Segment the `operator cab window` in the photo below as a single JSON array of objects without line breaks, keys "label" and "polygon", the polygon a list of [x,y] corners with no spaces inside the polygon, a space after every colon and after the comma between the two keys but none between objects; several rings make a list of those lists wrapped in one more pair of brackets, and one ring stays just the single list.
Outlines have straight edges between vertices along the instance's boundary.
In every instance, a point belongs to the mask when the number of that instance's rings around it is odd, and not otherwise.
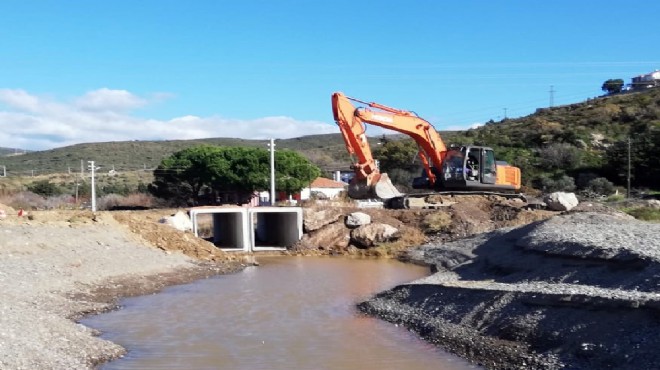
[{"label": "operator cab window", "polygon": [[483,183],[495,183],[497,175],[496,171],[497,167],[495,158],[494,153],[492,149],[484,149],[482,175],[483,173]]},{"label": "operator cab window", "polygon": [[457,151],[450,151],[447,156],[443,164],[443,168],[442,175],[445,181],[460,181],[464,180],[463,163],[464,165],[464,153]]},{"label": "operator cab window", "polygon": [[480,148],[470,148],[467,155],[466,164],[465,174],[466,176],[466,180],[473,181],[479,181],[480,177],[480,173],[481,167],[480,159],[481,157]]}]

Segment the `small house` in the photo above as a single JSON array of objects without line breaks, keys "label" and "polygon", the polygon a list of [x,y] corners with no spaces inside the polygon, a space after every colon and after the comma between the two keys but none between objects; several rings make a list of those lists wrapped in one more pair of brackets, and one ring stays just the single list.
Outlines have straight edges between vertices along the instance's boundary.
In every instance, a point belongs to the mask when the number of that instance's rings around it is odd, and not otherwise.
[{"label": "small house", "polygon": [[309,187],[302,189],[300,197],[303,201],[312,197],[325,198],[329,199],[336,198],[341,192],[345,191],[348,185],[347,183],[341,181],[337,181],[321,177],[319,177],[310,183]]}]

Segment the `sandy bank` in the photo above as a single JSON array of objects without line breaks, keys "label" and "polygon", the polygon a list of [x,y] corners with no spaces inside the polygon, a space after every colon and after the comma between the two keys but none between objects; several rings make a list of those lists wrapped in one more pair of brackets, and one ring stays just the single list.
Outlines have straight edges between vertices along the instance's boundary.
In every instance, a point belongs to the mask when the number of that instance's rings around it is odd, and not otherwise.
[{"label": "sandy bank", "polygon": [[490,369],[623,369],[660,368],[660,275],[660,225],[638,221],[627,217],[592,213],[578,213],[560,216],[513,229],[497,231],[461,241],[442,244],[429,244],[410,251],[407,256],[411,261],[433,265],[438,273],[408,285],[403,285],[383,293],[360,305],[363,311],[406,326],[428,340]]},{"label": "sandy bank", "polygon": [[98,218],[94,222],[88,218],[69,218],[54,222],[41,222],[38,214],[32,221],[25,218],[3,221],[0,225],[0,290],[2,297],[0,304],[0,369],[86,369],[102,361],[123,354],[124,348],[94,336],[93,331],[71,320],[84,314],[104,311],[113,308],[117,297],[155,292],[166,285],[176,284],[235,269],[237,264],[202,264],[180,253],[154,248],[124,226],[117,223],[110,216]]}]

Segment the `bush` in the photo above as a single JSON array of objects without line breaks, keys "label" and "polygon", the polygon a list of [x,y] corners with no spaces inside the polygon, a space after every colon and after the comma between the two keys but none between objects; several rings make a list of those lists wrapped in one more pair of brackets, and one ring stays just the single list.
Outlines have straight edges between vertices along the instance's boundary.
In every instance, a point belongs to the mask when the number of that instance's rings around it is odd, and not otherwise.
[{"label": "bush", "polygon": [[44,205],[46,209],[67,209],[75,207],[75,198],[70,195],[59,195],[57,196],[53,196],[46,198]]},{"label": "bush", "polygon": [[105,195],[98,199],[96,206],[97,210],[110,210],[119,206],[124,197],[120,195],[114,194]]},{"label": "bush", "polygon": [[544,192],[549,193],[560,191],[569,192],[573,192],[576,188],[575,183],[573,178],[566,175],[562,175],[557,178],[544,177],[546,176],[540,178],[540,187]]},{"label": "bush", "polygon": [[39,195],[29,191],[16,193],[10,196],[2,202],[6,202],[5,204],[15,209],[33,210],[46,208],[46,199]]},{"label": "bush", "polygon": [[582,153],[577,147],[566,143],[553,143],[539,150],[539,154],[540,166],[546,169],[552,170],[553,169],[561,169],[566,170],[576,168],[580,165]]},{"label": "bush", "polygon": [[32,183],[27,186],[27,188],[30,192],[46,197],[48,197],[62,194],[62,190],[57,185],[52,183],[48,180],[37,181]]},{"label": "bush", "polygon": [[442,232],[447,230],[451,224],[451,216],[444,212],[435,212],[437,213],[432,213],[425,216],[422,222],[422,226],[425,233],[435,233]]},{"label": "bush", "polygon": [[140,193],[135,193],[127,196],[123,196],[115,194],[108,194],[98,199],[97,204],[97,210],[135,209],[145,209],[152,208],[155,203],[155,198],[151,195]]},{"label": "bush", "polygon": [[653,208],[649,207],[643,207],[639,208],[635,208],[626,210],[625,212],[631,215],[637,219],[648,221],[653,221],[660,222],[660,209]]},{"label": "bush", "polygon": [[592,179],[584,189],[590,192],[601,195],[609,195],[614,193],[615,189],[613,183],[602,177]]},{"label": "bush", "polygon": [[619,202],[625,199],[625,196],[622,194],[613,194],[615,195],[611,195],[605,200],[608,202]]}]

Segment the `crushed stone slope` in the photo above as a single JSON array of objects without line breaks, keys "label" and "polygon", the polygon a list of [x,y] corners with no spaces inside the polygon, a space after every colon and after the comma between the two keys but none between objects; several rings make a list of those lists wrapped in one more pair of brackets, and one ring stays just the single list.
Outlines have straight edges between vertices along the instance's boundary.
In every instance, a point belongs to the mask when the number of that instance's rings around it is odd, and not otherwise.
[{"label": "crushed stone slope", "polygon": [[492,369],[556,369],[560,368],[591,369],[623,369],[660,368],[660,354],[656,350],[660,343],[660,226],[620,216],[591,213],[576,213],[561,216],[513,229],[501,230],[462,241],[443,244],[428,244],[411,251],[407,256],[410,260],[434,266],[437,272],[431,276],[383,293],[359,306],[364,311],[407,326],[432,342],[438,343],[452,351]]}]

